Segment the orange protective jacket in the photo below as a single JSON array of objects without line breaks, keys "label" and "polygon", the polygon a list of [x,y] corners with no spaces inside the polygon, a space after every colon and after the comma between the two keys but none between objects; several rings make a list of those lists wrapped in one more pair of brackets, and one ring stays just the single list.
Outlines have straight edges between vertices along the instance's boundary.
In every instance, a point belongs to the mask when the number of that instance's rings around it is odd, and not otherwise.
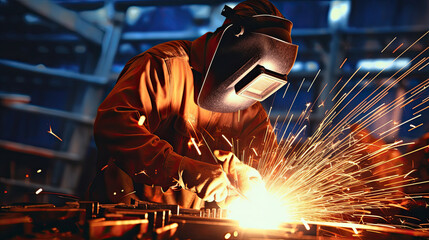
[{"label": "orange protective jacket", "polygon": [[[186,157],[215,164],[211,151],[217,149],[231,151],[230,141],[234,151],[242,160],[257,159],[253,147],[259,155],[263,150],[263,143],[266,131],[271,128],[265,111],[259,102],[240,112],[228,113],[217,113],[200,108],[196,103],[194,97],[198,95],[196,84],[202,80],[194,76],[190,61],[191,51],[203,51],[196,46],[192,47],[191,41],[173,41],[158,45],[135,57],[126,64],[114,88],[100,106],[95,122],[94,133],[99,156],[97,161],[98,173],[89,190],[90,199],[105,202],[129,202],[130,198],[177,205],[188,208],[201,208],[204,202],[189,190],[174,190],[169,187],[176,185],[179,164],[182,158]],[[202,155],[199,155],[190,138],[195,140]],[[138,123],[141,116],[146,117],[143,126]]]}]

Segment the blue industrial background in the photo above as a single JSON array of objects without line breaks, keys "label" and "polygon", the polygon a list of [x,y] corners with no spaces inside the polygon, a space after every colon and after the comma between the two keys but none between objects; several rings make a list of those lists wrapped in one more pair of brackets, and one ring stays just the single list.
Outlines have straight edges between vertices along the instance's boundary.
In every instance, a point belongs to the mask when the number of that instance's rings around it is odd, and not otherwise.
[{"label": "blue industrial background", "polygon": [[[156,1],[108,0],[0,0],[0,203],[47,200],[53,195],[36,195],[35,191],[40,188],[47,192],[69,194],[81,197],[95,172],[96,149],[92,137],[92,127],[97,107],[112,88],[120,71],[129,59],[157,44],[172,40],[193,40],[208,31],[214,31],[225,19],[219,14],[224,5],[235,6],[237,2],[199,0],[160,0]],[[299,114],[305,108],[307,103],[315,101],[325,83],[331,89],[340,78],[348,79],[360,66],[362,70],[344,89],[349,91],[363,76],[363,72],[380,72],[393,59],[429,30],[429,0],[367,0],[303,1],[272,1],[287,19],[293,21],[292,41],[299,46],[298,58],[289,78],[290,85],[287,94],[283,97],[285,86],[263,103],[273,122],[278,118],[283,121],[303,78],[306,78],[290,112]],[[379,76],[348,108],[351,109],[400,68],[408,69],[406,63],[429,46],[429,37],[425,36]],[[407,124],[385,141],[401,140],[412,141],[421,138],[429,129],[429,110],[425,110],[415,125],[425,124],[412,132]],[[384,101],[389,102],[429,77],[429,66],[410,74],[385,97]],[[412,108],[429,95],[427,89],[419,94],[419,100],[387,117],[403,122],[413,116]],[[324,110],[315,111],[308,120],[309,128],[304,134],[309,137],[321,119]],[[427,57],[428,53],[424,52],[417,60]],[[51,129],[59,138],[47,133]],[[385,52],[380,51],[392,42]],[[313,87],[309,86],[317,74]]]}]

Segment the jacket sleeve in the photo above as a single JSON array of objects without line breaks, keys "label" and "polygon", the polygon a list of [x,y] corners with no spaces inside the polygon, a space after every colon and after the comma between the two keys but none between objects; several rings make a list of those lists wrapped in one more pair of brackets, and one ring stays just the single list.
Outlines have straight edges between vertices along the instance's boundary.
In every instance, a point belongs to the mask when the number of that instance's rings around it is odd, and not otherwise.
[{"label": "jacket sleeve", "polygon": [[[167,115],[170,108],[169,77],[167,68],[164,60],[155,56],[145,53],[134,58],[125,66],[114,88],[99,107],[94,127],[95,140],[99,153],[113,158],[116,164],[130,176],[135,182],[166,187],[174,185],[177,178],[177,170],[182,157],[174,152],[172,146],[154,134],[159,124]],[[140,125],[139,120],[142,115],[145,119],[144,124]]]}]

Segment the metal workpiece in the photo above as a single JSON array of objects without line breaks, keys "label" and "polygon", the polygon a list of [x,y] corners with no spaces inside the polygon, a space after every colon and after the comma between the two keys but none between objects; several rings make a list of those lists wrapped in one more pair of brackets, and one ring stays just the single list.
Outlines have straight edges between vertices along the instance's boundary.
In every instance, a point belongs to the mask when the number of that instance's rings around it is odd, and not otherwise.
[{"label": "metal workpiece", "polygon": [[17,233],[30,234],[32,230],[32,219],[28,216],[23,215],[19,213],[0,213],[0,239],[6,239],[14,237]]},{"label": "metal workpiece", "polygon": [[219,219],[228,217],[227,216],[227,211],[226,209],[218,208],[204,208],[200,210],[200,214],[199,215],[200,217],[213,218],[217,218]]},{"label": "metal workpiece", "polygon": [[179,239],[208,239],[208,237],[211,239],[227,239],[224,237],[229,235],[227,234],[236,232],[241,231],[237,221],[232,220],[228,219],[220,219],[204,217],[190,216],[172,216],[171,221],[177,223],[179,227],[178,236]]},{"label": "metal workpiece", "polygon": [[95,219],[89,220],[85,226],[84,235],[86,239],[103,239],[122,238],[131,239],[133,238],[142,239],[145,234],[148,233],[148,227],[149,221],[146,219],[141,219],[137,218],[131,219],[121,219],[117,220],[100,218],[102,219]]},{"label": "metal workpiece", "polygon": [[134,208],[130,208],[125,206],[120,205],[116,207],[109,207],[103,210],[105,216],[115,216],[121,218],[135,217],[148,220],[148,229],[151,231],[168,225],[171,214],[171,211],[167,209],[154,209],[150,210]]},{"label": "metal workpiece", "polygon": [[172,214],[179,215],[180,213],[180,209],[181,209],[179,205],[164,204],[138,203],[138,204],[137,208],[140,209],[152,210],[155,209],[166,209],[170,210]]},{"label": "metal workpiece", "polygon": [[0,210],[0,238],[5,239],[17,237],[28,237],[21,239],[48,238],[62,237],[69,236],[69,237],[74,236],[78,240],[81,235],[81,226],[85,225],[86,214],[86,210],[84,209],[65,207],[57,207],[51,204],[42,204],[24,205],[8,206],[2,206]]},{"label": "metal workpiece", "polygon": [[[386,239],[408,240],[413,239],[429,239],[429,233],[422,231],[387,227],[379,225],[325,222],[313,222],[309,221],[294,223],[284,223],[274,229],[252,228],[242,227],[240,221],[228,219],[227,210],[218,208],[210,208],[198,210],[194,209],[181,209],[179,214],[172,214],[171,209],[164,209],[167,205],[151,203],[127,205],[123,204],[102,204],[91,201],[81,201],[77,202],[69,202],[63,207],[58,207],[52,204],[19,205],[1,206],[0,211],[0,238],[5,239],[13,238],[26,239],[42,238],[71,239],[154,239],[220,239],[304,239],[308,240],[327,239],[365,239],[372,240],[382,236]],[[269,219],[252,219],[258,224]]]},{"label": "metal workpiece", "polygon": [[95,201],[80,201],[79,200],[78,205],[80,209],[85,209],[86,211],[86,219],[88,219],[95,218],[99,213],[99,203]]}]

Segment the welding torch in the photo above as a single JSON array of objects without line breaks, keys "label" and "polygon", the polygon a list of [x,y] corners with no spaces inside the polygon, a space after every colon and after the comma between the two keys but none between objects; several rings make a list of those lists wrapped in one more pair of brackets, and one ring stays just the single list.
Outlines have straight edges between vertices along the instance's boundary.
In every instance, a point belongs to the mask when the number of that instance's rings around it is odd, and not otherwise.
[{"label": "welding torch", "polygon": [[[246,200],[249,200],[243,192],[239,189],[238,184],[238,178],[237,173],[235,170],[234,175],[232,182],[231,179],[228,177],[229,182],[228,189],[231,190],[237,194],[237,195]],[[211,150],[204,136],[202,136],[202,138],[209,150],[214,160],[221,168],[224,173],[228,176],[231,175],[224,170],[223,166],[219,161],[218,159]]]},{"label": "welding torch", "polygon": [[[237,195],[246,200],[249,200],[246,196],[240,189],[238,183],[238,178],[237,173],[238,172],[234,171],[234,175],[232,179],[229,176],[228,178],[229,182],[228,189],[236,193]],[[219,161],[216,156],[213,155],[214,158],[216,162],[221,168],[224,173],[228,176],[232,175],[230,174],[229,174],[224,170],[223,166]]]}]

